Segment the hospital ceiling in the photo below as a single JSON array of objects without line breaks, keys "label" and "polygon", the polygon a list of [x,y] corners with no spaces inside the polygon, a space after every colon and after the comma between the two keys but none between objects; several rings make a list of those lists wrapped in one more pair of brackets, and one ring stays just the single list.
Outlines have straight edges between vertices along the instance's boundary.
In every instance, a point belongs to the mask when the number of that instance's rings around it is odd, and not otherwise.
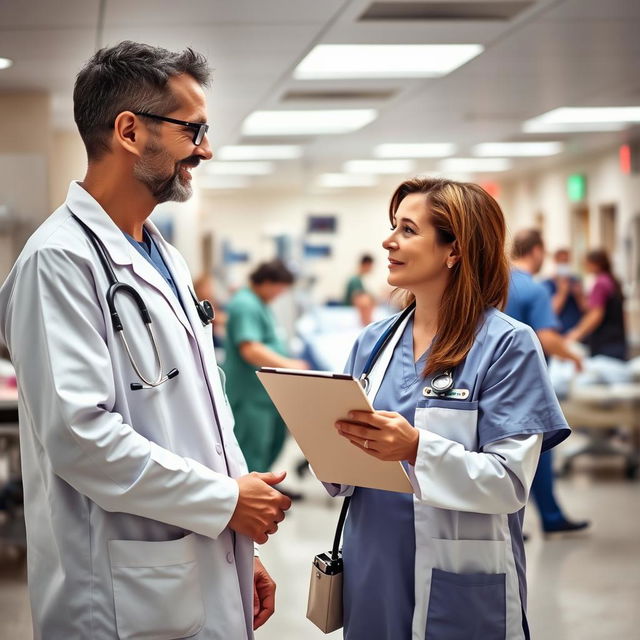
[{"label": "hospital ceiling", "polygon": [[[488,142],[560,141],[564,151],[549,158],[513,158],[513,174],[566,160],[568,156],[582,156],[629,141],[638,131],[629,123],[617,131],[543,134],[523,132],[523,122],[559,107],[609,107],[640,106],[640,2],[636,0],[544,0],[449,2],[349,0],[184,0],[1,0],[0,5],[0,55],[13,59],[13,66],[0,72],[0,91],[49,91],[56,129],[74,129],[71,97],[75,73],[100,43],[107,46],[128,38],[177,50],[189,46],[205,54],[215,71],[208,95],[213,152],[228,144],[301,144],[301,159],[274,161],[274,173],[250,178],[254,186],[269,188],[297,188],[314,183],[320,174],[341,172],[345,161],[372,159],[375,146],[386,143],[453,143],[456,157],[470,157],[476,144]],[[295,79],[294,69],[317,45],[323,44],[479,44],[484,51],[447,75],[437,78]],[[377,117],[369,124],[348,134],[248,137],[241,132],[245,119],[256,110],[287,110],[376,109]],[[440,159],[416,159],[413,173],[438,171]],[[475,179],[497,179],[498,173],[474,173]]]}]

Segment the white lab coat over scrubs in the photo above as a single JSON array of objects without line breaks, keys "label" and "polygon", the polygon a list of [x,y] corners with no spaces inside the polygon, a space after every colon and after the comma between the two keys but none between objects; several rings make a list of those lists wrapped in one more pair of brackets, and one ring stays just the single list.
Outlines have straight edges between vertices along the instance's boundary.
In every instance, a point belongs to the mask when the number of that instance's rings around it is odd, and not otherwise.
[{"label": "white lab coat over scrubs", "polygon": [[[531,329],[494,309],[487,309],[472,346],[464,361],[452,371],[456,389],[468,391],[467,398],[440,398],[427,395],[430,378],[403,376],[403,368],[414,370],[412,315],[407,317],[379,356],[371,372],[368,395],[376,409],[398,410],[394,403],[402,386],[410,422],[420,431],[415,465],[406,465],[414,490],[412,540],[406,539],[407,526],[389,521],[389,512],[371,513],[384,502],[372,494],[390,494],[341,485],[325,484],[331,495],[353,495],[344,543],[345,637],[353,640],[527,640],[525,568],[521,529],[525,506],[541,449],[547,449],[567,437],[570,432],[549,382],[540,345]],[[395,317],[367,326],[354,346],[346,370],[358,378],[378,338],[395,321]],[[399,620],[399,612],[407,608],[396,600],[409,590],[415,597],[408,620]],[[413,572],[398,576],[396,566],[402,566],[413,545]],[[397,500],[394,513],[406,515],[406,507]],[[409,340],[401,341],[406,330]],[[386,393],[379,393],[385,382]]]},{"label": "white lab coat over scrubs", "polygon": [[[237,501],[239,488],[233,478],[246,473],[246,465],[233,433],[233,420],[221,383],[212,344],[211,326],[203,327],[189,293],[191,281],[185,261],[148,220],[145,224],[171,272],[185,308],[156,269],[137,252],[102,208],[77,182],[71,184],[65,204],[53,213],[30,238],[0,292],[0,338],[8,347],[18,375],[20,431],[28,547],[28,574],[35,638],[74,640],[155,639],[188,638],[230,640],[253,638],[253,541],[228,529]],[[106,301],[108,280],[91,243],[72,214],[81,219],[103,241],[118,280],[132,285],[142,296],[150,312],[164,372],[177,368],[179,375],[156,388],[131,391],[130,383],[140,382],[112,326]],[[127,295],[118,295],[116,304],[135,357],[149,379],[155,376],[153,349],[136,307]]]}]

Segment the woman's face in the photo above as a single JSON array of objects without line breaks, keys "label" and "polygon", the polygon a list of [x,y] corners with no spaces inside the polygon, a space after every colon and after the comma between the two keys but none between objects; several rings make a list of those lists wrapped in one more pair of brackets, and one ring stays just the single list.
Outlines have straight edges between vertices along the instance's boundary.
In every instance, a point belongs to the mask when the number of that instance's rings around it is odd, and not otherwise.
[{"label": "woman's face", "polygon": [[600,273],[600,270],[597,264],[592,262],[587,259],[585,259],[584,263],[585,267],[585,271],[589,274],[594,274],[596,275]]},{"label": "woman's face", "polygon": [[383,248],[388,251],[388,284],[413,292],[433,283],[447,284],[449,276],[449,270],[447,263],[453,264],[456,260],[452,250],[452,244],[438,244],[436,230],[431,222],[424,194],[410,194],[401,201],[395,216],[395,224],[390,235],[383,241]]}]

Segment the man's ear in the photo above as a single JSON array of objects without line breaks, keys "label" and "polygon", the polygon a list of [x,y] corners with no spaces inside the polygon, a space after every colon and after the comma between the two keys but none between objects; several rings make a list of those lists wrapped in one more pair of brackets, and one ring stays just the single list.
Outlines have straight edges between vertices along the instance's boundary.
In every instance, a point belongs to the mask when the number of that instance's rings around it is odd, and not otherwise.
[{"label": "man's ear", "polygon": [[113,139],[114,143],[128,152],[138,156],[142,156],[142,151],[146,143],[146,131],[141,122],[131,111],[122,111],[116,118],[114,122],[114,128]]}]

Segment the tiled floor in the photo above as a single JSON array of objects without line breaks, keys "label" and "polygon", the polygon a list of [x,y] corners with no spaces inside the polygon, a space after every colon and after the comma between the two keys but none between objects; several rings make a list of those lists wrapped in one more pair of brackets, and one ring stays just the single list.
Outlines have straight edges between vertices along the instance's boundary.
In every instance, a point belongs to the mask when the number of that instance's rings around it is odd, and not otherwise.
[{"label": "tiled floor", "polygon": [[[534,640],[636,640],[640,638],[640,483],[625,481],[620,474],[588,471],[582,467],[569,480],[558,481],[558,494],[571,516],[592,518],[593,526],[589,533],[556,539],[544,539],[538,531],[537,515],[533,507],[527,511],[526,529],[532,536],[527,544],[529,585],[529,612]],[[311,560],[314,554],[329,547],[337,516],[336,506],[312,479],[306,478],[301,485],[307,496],[304,502],[296,503],[276,537],[262,549],[263,561],[278,583],[276,615],[256,634],[257,640],[307,640],[342,637],[339,632],[325,636],[305,619],[307,590]],[[23,566],[1,555],[0,560],[0,640],[27,640],[31,638],[27,598]],[[282,463],[287,466],[296,456],[290,446]]]}]

